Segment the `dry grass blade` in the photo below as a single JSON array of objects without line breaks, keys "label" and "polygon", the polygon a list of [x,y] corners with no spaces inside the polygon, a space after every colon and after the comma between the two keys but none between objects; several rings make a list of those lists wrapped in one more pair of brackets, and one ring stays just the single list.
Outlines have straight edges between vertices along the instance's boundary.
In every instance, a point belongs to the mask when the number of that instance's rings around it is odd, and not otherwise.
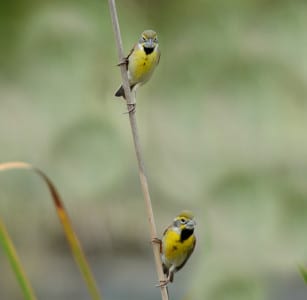
[{"label": "dry grass blade", "polygon": [[[96,282],[88,264],[81,246],[79,241],[74,231],[69,217],[66,211],[60,196],[54,185],[48,177],[40,170],[27,163],[21,162],[8,162],[0,164],[0,171],[5,171],[15,169],[26,169],[31,170],[38,174],[44,181],[47,185],[49,190],[59,218],[61,222],[67,239],[71,248],[74,257],[76,262],[77,263],[85,281],[92,299],[97,300],[102,300]],[[34,298],[27,298],[30,299],[36,299]]]}]

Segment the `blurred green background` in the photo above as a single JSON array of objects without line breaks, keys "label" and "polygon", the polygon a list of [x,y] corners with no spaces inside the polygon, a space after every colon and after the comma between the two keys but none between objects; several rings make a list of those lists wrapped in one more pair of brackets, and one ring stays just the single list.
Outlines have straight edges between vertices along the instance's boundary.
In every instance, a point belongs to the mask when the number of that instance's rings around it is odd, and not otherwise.
[{"label": "blurred green background", "polygon": [[[238,300],[243,299],[296,300],[307,299],[307,289],[298,273],[297,264],[307,264],[307,37],[307,1],[258,0],[130,1],[120,0],[117,4],[126,54],[144,29],[152,28],[158,32],[162,58],[152,80],[137,92],[137,116],[158,230],[162,232],[180,210],[191,209],[196,213],[198,243],[194,254],[183,270],[177,274],[170,290],[172,299]],[[113,96],[121,81],[107,1],[14,1],[0,2],[0,105],[1,161],[24,160],[41,168],[53,179],[61,194],[90,261],[105,299],[159,299],[159,290],[154,287],[157,282],[149,240],[149,230],[137,173],[136,162],[127,115],[122,114],[126,109],[124,102]],[[87,299],[87,292],[68,249],[46,188],[36,176],[24,171],[0,174],[0,211],[16,244],[34,287],[40,299]],[[0,251],[0,300],[23,299],[5,256]]]}]

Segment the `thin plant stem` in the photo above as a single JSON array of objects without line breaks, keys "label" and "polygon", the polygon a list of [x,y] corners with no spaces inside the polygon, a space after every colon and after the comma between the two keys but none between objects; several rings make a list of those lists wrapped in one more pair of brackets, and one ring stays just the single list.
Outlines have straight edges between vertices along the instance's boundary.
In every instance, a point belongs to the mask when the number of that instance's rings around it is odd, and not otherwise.
[{"label": "thin plant stem", "polygon": [[24,297],[27,300],[37,300],[37,296],[36,298],[34,291],[22,265],[18,255],[15,247],[7,230],[5,225],[0,218],[0,245],[2,245],[4,250],[6,253],[9,259],[11,265],[15,273],[17,279],[22,289]]},{"label": "thin plant stem", "polygon": [[[131,105],[135,105],[135,93],[131,93],[128,78],[128,76],[125,64],[120,65],[122,79],[125,95],[127,102],[127,110],[128,108],[130,122],[133,139],[138,165],[139,176],[142,190],[146,206],[147,217],[149,222],[151,235],[151,240],[156,239],[157,237],[157,232],[155,224],[152,206],[150,196],[147,178],[145,171],[144,162],[142,153],[141,148],[136,120],[135,109],[131,109]],[[123,62],[125,57],[123,49],[121,36],[119,23],[116,9],[115,0],[108,0],[112,22],[113,29],[114,31],[118,55],[119,62]],[[162,282],[165,278],[163,272],[161,259],[160,254],[160,245],[156,243],[152,243],[153,252],[155,260],[156,269],[159,281]],[[168,294],[166,286],[160,286],[161,292],[162,300],[168,300]]]}]

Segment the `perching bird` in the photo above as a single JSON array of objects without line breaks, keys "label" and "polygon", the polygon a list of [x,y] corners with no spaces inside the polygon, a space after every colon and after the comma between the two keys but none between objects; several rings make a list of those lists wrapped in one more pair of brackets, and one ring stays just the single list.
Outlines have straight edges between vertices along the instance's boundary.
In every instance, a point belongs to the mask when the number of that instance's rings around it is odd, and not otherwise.
[{"label": "perching bird", "polygon": [[196,239],[194,234],[194,230],[196,223],[194,220],[194,217],[192,213],[188,211],[183,211],[174,219],[172,224],[164,231],[162,241],[155,238],[154,242],[157,242],[161,244],[160,250],[162,255],[163,269],[164,273],[167,277],[166,280],[160,283],[160,286],[164,286],[173,281],[174,277],[174,273],[180,270],[184,266],[191,255],[195,247]]},{"label": "perching bird", "polygon": [[[137,44],[133,48],[123,62],[118,65],[126,64],[128,73],[128,77],[131,91],[135,89],[139,86],[142,85],[148,81],[152,75],[154,70],[159,63],[160,55],[160,51],[158,45],[158,40],[156,32],[152,30],[145,30],[142,34]],[[115,96],[120,97],[125,97],[124,89],[122,84],[115,94]]]}]

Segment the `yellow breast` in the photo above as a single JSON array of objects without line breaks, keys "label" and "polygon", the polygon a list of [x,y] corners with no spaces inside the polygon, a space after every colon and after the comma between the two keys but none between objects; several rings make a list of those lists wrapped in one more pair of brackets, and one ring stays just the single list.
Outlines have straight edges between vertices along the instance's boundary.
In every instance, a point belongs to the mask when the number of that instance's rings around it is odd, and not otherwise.
[{"label": "yellow breast", "polygon": [[164,259],[163,259],[166,266],[168,267],[171,265],[179,266],[186,260],[187,256],[193,248],[195,240],[195,236],[193,235],[192,235],[187,239],[181,242],[180,240],[180,236],[178,232],[173,230],[168,230],[165,234],[163,238],[163,248],[162,250]]},{"label": "yellow breast", "polygon": [[142,84],[146,82],[151,76],[159,60],[159,51],[156,49],[151,53],[147,55],[142,47],[138,46],[134,48],[134,50],[129,57],[128,71],[128,75],[130,83],[130,85],[133,85],[138,83]]}]

